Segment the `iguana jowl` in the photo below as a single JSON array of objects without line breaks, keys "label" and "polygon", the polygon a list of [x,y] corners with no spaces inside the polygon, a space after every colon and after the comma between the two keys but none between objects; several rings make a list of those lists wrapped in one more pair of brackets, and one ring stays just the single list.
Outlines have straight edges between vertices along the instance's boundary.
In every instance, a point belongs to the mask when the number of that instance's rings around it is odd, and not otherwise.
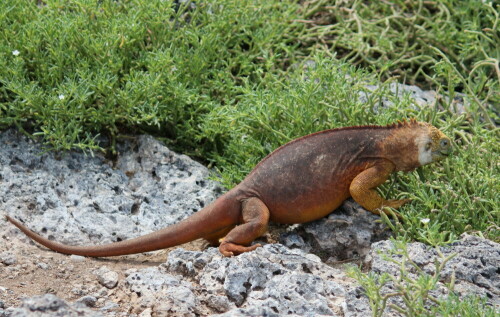
[{"label": "iguana jowl", "polygon": [[379,215],[384,206],[398,208],[409,200],[385,200],[375,191],[376,187],[385,182],[391,173],[399,171],[410,171],[420,166],[440,160],[448,156],[451,151],[451,140],[432,125],[413,120],[385,126],[362,126],[325,130],[296,139],[282,146],[263,159],[242,182],[209,205],[181,222],[149,234],[132,239],[98,246],[70,246],[51,241],[33,232],[16,220],[7,215],[7,219],[35,241],[60,253],[97,257],[124,255],[152,251],[182,244],[202,237],[213,244],[219,244],[219,250],[226,257],[256,249],[260,244],[250,245],[256,238],[266,233],[268,221],[288,224],[303,223],[322,218],[340,206],[345,199],[351,197],[367,210]]}]

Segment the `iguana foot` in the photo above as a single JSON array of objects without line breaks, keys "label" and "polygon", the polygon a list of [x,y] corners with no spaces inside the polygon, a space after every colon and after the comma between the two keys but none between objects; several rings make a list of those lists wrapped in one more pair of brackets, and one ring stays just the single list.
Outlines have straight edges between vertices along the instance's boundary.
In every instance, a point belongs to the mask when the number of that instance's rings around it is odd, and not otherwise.
[{"label": "iguana foot", "polygon": [[399,213],[394,211],[395,210],[389,210],[383,208],[385,207],[389,207],[395,209],[396,209],[409,202],[411,202],[411,199],[404,199],[400,200],[386,200],[381,207],[371,211],[373,213],[379,216],[382,212],[383,213],[388,216],[392,216],[394,214],[398,219],[402,219],[402,217]]},{"label": "iguana foot", "polygon": [[262,246],[261,244],[257,244],[247,247],[240,245],[232,243],[226,242],[222,242],[219,248],[220,251],[224,256],[229,257],[240,254],[246,252],[252,251]]},{"label": "iguana foot", "polygon": [[385,202],[383,206],[386,207],[390,207],[396,209],[409,202],[411,202],[411,199],[404,199],[400,200],[389,200]]}]

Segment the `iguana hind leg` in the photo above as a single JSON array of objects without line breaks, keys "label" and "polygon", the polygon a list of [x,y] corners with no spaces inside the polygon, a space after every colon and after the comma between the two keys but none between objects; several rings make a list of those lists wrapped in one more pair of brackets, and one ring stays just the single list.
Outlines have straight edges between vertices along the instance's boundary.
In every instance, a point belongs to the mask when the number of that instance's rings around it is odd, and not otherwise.
[{"label": "iguana hind leg", "polygon": [[250,198],[242,202],[242,224],[231,230],[223,239],[219,247],[220,252],[225,256],[231,256],[254,250],[262,245],[259,244],[249,246],[252,241],[261,236],[267,231],[269,216],[269,210],[265,204],[258,198]]}]

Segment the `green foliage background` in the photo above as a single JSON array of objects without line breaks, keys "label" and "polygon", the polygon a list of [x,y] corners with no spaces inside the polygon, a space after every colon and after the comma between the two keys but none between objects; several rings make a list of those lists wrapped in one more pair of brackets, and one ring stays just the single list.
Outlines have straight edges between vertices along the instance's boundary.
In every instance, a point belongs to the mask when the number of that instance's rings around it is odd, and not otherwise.
[{"label": "green foliage background", "polygon": [[[495,240],[499,239],[499,142],[497,129],[499,92],[499,28],[498,7],[486,1],[321,1],[213,0],[179,4],[174,1],[99,1],[95,0],[65,1],[4,0],[0,4],[0,128],[16,127],[27,135],[41,139],[51,151],[76,150],[113,152],[116,139],[125,134],[143,132],[156,134],[177,150],[193,156],[216,168],[227,188],[240,181],[261,158],[289,140],[322,129],[361,124],[385,124],[412,117],[435,124],[456,141],[457,155],[441,164],[426,167],[416,172],[395,177],[390,184],[381,189],[384,195],[410,197],[415,201],[402,209],[406,221],[398,230],[401,237],[439,244],[451,240],[463,232],[480,232]],[[401,98],[390,92],[389,85],[395,82],[417,83],[439,93],[435,103],[422,109],[408,95]],[[466,102],[467,112],[458,115],[453,101],[458,97]],[[364,101],[359,97],[369,84],[378,86]],[[100,134],[111,141],[107,147],[97,141]],[[421,224],[421,218],[431,218],[430,225]],[[391,100],[391,106],[383,106],[382,100]]]}]

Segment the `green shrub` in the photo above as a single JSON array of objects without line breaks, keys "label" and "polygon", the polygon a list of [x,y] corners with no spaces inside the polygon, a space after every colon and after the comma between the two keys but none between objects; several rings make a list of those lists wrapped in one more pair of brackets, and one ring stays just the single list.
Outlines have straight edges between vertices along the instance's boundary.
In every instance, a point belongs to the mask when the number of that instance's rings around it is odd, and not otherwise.
[{"label": "green shrub", "polygon": [[[414,1],[369,1],[351,0],[341,1],[315,0],[308,1],[304,11],[304,22],[309,30],[299,37],[306,47],[324,46],[328,51],[334,51],[353,64],[372,68],[384,78],[398,77],[400,81],[406,82],[436,89],[442,84],[451,95],[455,91],[463,92],[480,98],[474,100],[477,104],[489,103],[497,109],[479,109],[487,120],[494,110],[498,116],[500,97],[499,91],[500,65],[500,27],[499,4],[492,1],[464,1],[456,0],[426,1],[422,0]],[[449,72],[450,67],[454,72]]]},{"label": "green shrub", "polygon": [[130,128],[156,129],[183,146],[194,148],[193,135],[202,119],[200,115],[221,104],[230,102],[240,93],[238,87],[246,80],[258,85],[268,72],[279,66],[279,60],[293,60],[292,51],[295,43],[286,38],[298,6],[291,1],[284,1],[280,5],[266,1],[210,1],[196,4],[196,9],[184,5],[177,11],[172,1],[46,1],[39,5],[34,1],[5,0],[0,3],[0,126],[15,126],[37,132],[52,149],[59,150],[97,148],[94,138],[96,134],[103,133],[114,138],[121,128],[130,132]]}]

